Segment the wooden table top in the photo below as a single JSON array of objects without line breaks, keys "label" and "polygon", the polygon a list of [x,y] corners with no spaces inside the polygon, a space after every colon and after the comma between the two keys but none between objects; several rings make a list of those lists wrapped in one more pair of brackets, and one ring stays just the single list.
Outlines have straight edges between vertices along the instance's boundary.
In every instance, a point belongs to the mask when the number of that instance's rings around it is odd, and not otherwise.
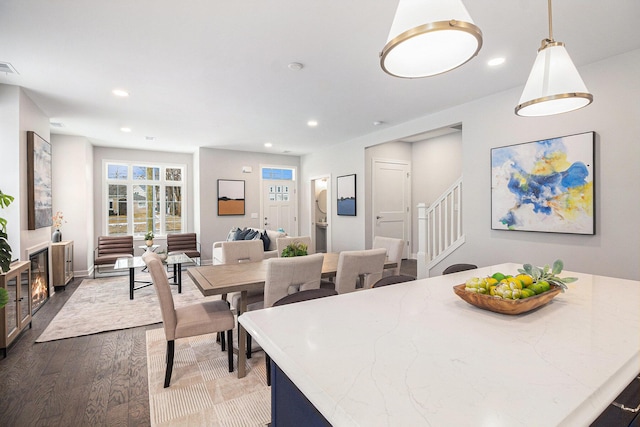
[{"label": "wooden table top", "polygon": [[[256,262],[249,262],[233,264],[211,265],[187,268],[187,272],[193,281],[200,290],[204,296],[224,294],[241,291],[260,290],[264,288],[266,278],[267,266],[267,260]],[[322,270],[322,277],[326,278],[335,276],[339,257],[339,253],[325,253]],[[395,262],[385,261],[385,268],[393,268],[397,266]]]}]

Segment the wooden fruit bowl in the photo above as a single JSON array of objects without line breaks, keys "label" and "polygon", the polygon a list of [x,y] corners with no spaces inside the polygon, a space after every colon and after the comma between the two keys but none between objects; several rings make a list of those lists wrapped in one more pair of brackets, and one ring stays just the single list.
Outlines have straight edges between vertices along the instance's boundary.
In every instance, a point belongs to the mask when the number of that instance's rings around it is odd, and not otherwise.
[{"label": "wooden fruit bowl", "polygon": [[471,292],[465,290],[466,284],[461,284],[453,287],[454,292],[465,301],[470,304],[483,309],[503,314],[514,315],[525,313],[544,305],[551,301],[562,290],[559,286],[551,284],[550,290],[528,298],[515,300],[505,299],[499,297]]}]

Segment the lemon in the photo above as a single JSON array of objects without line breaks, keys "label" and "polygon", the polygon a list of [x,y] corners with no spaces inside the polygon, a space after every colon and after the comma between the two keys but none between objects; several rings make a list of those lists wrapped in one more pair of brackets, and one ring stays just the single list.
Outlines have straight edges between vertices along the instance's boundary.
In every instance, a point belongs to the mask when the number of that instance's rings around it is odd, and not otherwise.
[{"label": "lemon", "polygon": [[499,281],[496,279],[492,277],[487,277],[486,280],[487,285],[492,286],[492,285],[496,285]]},{"label": "lemon", "polygon": [[523,286],[528,286],[532,284],[533,282],[533,278],[530,276],[526,274],[520,274],[516,276],[516,279],[520,280],[522,282]]},{"label": "lemon", "polygon": [[498,281],[498,282],[504,279],[505,277],[505,275],[499,272],[495,272],[491,277]]}]

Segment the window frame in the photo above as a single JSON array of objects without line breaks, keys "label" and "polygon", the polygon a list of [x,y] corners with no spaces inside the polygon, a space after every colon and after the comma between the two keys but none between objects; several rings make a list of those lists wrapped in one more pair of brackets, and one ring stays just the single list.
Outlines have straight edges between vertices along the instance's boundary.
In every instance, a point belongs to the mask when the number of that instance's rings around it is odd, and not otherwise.
[{"label": "window frame", "polygon": [[[109,197],[109,185],[124,185],[127,189],[127,199],[126,203],[127,215],[127,230],[126,235],[131,235],[136,239],[143,239],[145,233],[134,233],[134,205],[133,190],[136,185],[150,185],[159,187],[159,233],[154,233],[156,238],[163,238],[167,236],[166,205],[166,187],[181,187],[181,213],[180,224],[182,233],[186,232],[188,213],[187,193],[188,188],[187,175],[187,165],[171,163],[124,160],[109,160],[105,159],[102,163],[102,201],[101,205],[102,227],[102,235],[109,236],[109,211],[113,205]],[[159,168],[159,180],[133,179],[133,167]],[[127,166],[127,179],[113,179],[108,177],[109,165]],[[166,169],[181,169],[181,181],[166,180]]]}]

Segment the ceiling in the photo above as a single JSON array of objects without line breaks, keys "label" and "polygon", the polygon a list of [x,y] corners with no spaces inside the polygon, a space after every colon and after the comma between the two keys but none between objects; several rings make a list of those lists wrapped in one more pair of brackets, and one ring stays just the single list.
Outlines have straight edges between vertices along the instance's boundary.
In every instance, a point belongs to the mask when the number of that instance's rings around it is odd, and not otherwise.
[{"label": "ceiling", "polygon": [[[190,0],[181,2],[162,0],[0,0],[0,61],[10,63],[19,74],[0,73],[0,83],[21,86],[51,120],[63,126],[50,128],[53,134],[83,135],[95,145],[193,153],[199,146],[298,155],[356,138],[424,115],[508,89],[524,86],[541,40],[548,35],[547,0],[464,0],[466,7],[483,34],[484,44],[478,56],[457,70],[431,78],[408,80],[388,76],[379,67],[379,54],[386,41],[398,0],[240,0],[230,1]],[[587,1],[583,0],[555,0],[553,7],[554,38],[564,42],[577,67],[640,47],[640,0]],[[507,58],[502,66],[490,68],[486,62],[497,55]],[[129,98],[116,98],[111,91],[116,88],[128,90]],[[302,70],[292,71],[287,66],[294,61],[304,65]],[[306,126],[310,118],[319,121],[316,128]],[[120,127],[130,127],[131,133],[121,132]],[[274,145],[268,149],[263,146],[268,141]]]}]

